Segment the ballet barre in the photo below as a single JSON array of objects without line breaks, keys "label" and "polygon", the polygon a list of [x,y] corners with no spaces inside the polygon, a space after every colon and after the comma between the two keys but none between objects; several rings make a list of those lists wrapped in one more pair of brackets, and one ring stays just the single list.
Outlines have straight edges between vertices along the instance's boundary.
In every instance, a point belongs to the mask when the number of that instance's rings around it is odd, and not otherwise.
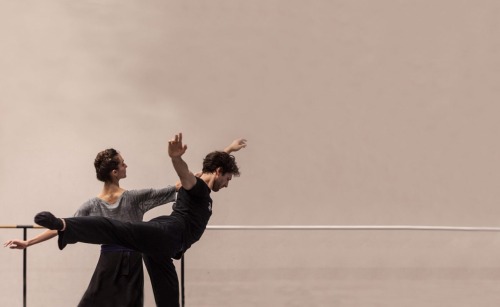
[{"label": "ballet barre", "polygon": [[403,231],[407,230],[430,231],[466,231],[489,232],[500,232],[500,227],[469,227],[447,226],[422,226],[400,225],[388,225],[384,226],[368,225],[344,225],[340,226],[332,225],[263,225],[259,226],[253,225],[246,226],[240,225],[219,225],[215,226],[207,226],[207,229],[212,230],[399,230]]}]

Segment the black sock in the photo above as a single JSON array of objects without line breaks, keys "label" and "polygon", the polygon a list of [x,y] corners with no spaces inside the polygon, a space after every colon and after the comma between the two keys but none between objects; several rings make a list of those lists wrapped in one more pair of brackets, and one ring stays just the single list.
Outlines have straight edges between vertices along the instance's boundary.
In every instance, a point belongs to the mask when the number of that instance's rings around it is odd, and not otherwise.
[{"label": "black sock", "polygon": [[45,211],[44,211],[37,214],[34,219],[35,223],[46,228],[53,230],[62,230],[64,226],[63,222],[62,220],[55,217],[52,213]]}]

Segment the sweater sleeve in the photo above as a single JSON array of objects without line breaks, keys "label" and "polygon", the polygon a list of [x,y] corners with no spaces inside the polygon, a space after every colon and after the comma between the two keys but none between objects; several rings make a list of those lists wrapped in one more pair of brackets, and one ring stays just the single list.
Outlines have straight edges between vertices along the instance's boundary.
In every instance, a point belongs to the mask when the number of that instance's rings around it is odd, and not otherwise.
[{"label": "sweater sleeve", "polygon": [[140,209],[143,213],[148,211],[158,206],[166,204],[175,201],[176,197],[176,193],[175,186],[169,186],[162,189],[151,189],[133,190],[129,191],[130,195],[134,198],[134,203],[138,205]]},{"label": "sweater sleeve", "polygon": [[85,216],[89,216],[91,211],[91,207],[90,200],[81,205],[79,209],[75,212],[74,216],[77,217]]}]

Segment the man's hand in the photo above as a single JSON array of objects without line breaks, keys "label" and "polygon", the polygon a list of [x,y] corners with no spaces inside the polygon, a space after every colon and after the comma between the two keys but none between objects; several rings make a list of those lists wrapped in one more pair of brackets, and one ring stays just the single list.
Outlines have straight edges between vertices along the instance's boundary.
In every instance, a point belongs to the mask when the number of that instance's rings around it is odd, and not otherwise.
[{"label": "man's hand", "polygon": [[168,144],[168,153],[171,158],[181,157],[185,152],[187,149],[187,145],[183,145],[182,142],[182,133],[180,133],[175,135],[174,139],[170,140]]},{"label": "man's hand", "polygon": [[243,138],[241,138],[234,140],[225,150],[224,148],[224,152],[228,153],[228,154],[239,150],[246,147],[247,146],[246,144],[247,140]]},{"label": "man's hand", "polygon": [[8,247],[11,249],[24,249],[28,247],[28,245],[27,241],[17,240],[9,240],[4,243],[4,247]]}]

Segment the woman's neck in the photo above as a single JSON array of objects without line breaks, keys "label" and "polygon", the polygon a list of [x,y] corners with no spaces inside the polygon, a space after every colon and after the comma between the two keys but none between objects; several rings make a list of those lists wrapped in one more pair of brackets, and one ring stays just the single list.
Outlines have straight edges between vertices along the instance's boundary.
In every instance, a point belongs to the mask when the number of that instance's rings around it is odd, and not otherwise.
[{"label": "woman's neck", "polygon": [[115,203],[125,190],[120,187],[118,183],[111,182],[111,183],[106,182],[103,187],[98,197],[99,198],[109,203]]}]

